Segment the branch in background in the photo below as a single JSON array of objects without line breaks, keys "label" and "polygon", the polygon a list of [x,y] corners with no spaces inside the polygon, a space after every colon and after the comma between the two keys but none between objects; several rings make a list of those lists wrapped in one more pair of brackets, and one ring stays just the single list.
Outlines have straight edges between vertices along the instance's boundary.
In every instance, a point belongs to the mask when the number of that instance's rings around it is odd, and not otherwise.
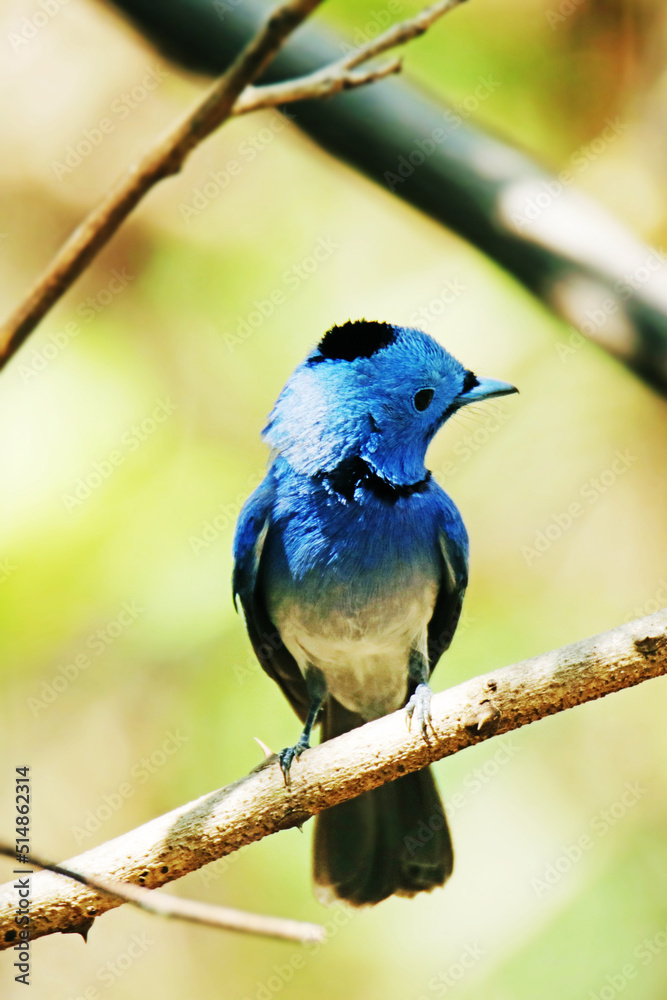
[{"label": "branch in background", "polygon": [[[318,925],[282,918],[250,913],[236,909],[185,899],[164,893],[157,894],[142,886],[132,885],[85,875],[31,854],[30,856],[21,855],[21,869],[40,868],[71,879],[80,884],[98,891],[119,904],[126,902],[152,914],[178,919],[237,932],[300,942],[322,942],[325,938],[324,928]],[[81,933],[85,941],[96,916],[90,912],[86,921],[78,926],[71,928],[71,932]],[[16,860],[16,848],[0,843],[0,854]]]},{"label": "branch in background", "polygon": [[[428,742],[407,727],[404,710],[394,713],[305,752],[294,765],[291,787],[286,788],[275,756],[246,777],[68,861],[66,867],[91,878],[136,883],[153,888],[180,877],[279,830],[301,825],[316,813],[496,735],[506,733],[551,715],[667,673],[667,608],[654,614],[585,640],[476,678],[432,697],[432,728]],[[45,871],[30,878],[31,938],[88,927],[91,919],[120,904],[117,899]],[[10,882],[0,888],[0,949],[15,945],[17,892]]]},{"label": "branch in background", "polygon": [[[369,89],[340,95],[325,103],[301,103],[295,123],[330,152],[471,242],[524,284],[555,313],[626,364],[663,394],[667,393],[667,263],[594,202],[543,169],[522,152],[462,120],[460,116],[404,80],[388,80]],[[224,4],[224,22],[209,0],[113,0],[114,5],[134,20],[142,33],[162,48],[168,58],[198,72],[218,74],[253,31],[265,8],[265,0],[247,0],[237,5]],[[308,73],[350,48],[341,36],[319,24],[308,24],[272,64],[263,80],[280,80]],[[431,140],[435,129],[447,137],[436,143]]]},{"label": "branch in background", "polygon": [[0,369],[13,356],[39,322],[74,282],[153,186],[160,181],[179,172],[190,152],[231,116],[306,98],[322,98],[374,82],[400,70],[401,62],[395,59],[362,72],[352,72],[356,67],[393,47],[404,44],[423,33],[439,18],[464,0],[440,0],[414,17],[392,28],[357,51],[308,76],[275,86],[251,87],[251,83],[271,61],[290,33],[296,29],[322,0],[292,0],[276,10],[260,28],[231,66],[197,106],[168,132],[107,194],[67,241],[17,309],[0,329]]}]

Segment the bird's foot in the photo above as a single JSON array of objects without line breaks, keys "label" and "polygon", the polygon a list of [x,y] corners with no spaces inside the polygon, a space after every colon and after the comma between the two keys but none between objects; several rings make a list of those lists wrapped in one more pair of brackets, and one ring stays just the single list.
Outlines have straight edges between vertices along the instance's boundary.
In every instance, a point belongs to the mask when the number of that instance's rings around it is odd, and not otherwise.
[{"label": "bird's foot", "polygon": [[300,740],[293,746],[285,748],[279,752],[278,757],[286,786],[290,785],[290,769],[293,761],[301,755],[305,750],[310,749],[310,744],[306,741]]},{"label": "bird's foot", "polygon": [[430,687],[424,683],[420,683],[416,688],[406,707],[407,721],[408,728],[412,729],[413,716],[421,729],[422,735],[425,740],[428,740],[428,728],[430,724],[432,730],[430,706],[432,694]]}]

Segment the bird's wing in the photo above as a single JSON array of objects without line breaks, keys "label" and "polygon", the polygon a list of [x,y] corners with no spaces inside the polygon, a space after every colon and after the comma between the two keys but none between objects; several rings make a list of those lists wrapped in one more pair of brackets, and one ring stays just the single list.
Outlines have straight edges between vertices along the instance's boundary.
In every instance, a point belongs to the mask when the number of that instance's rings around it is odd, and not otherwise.
[{"label": "bird's wing", "polygon": [[280,687],[299,717],[305,721],[310,702],[303,677],[296,662],[283,643],[278,630],[269,617],[259,581],[259,572],[264,544],[270,525],[271,512],[274,498],[274,482],[268,475],[246,502],[239,517],[234,542],[234,566],[232,586],[235,605],[237,596],[242,607],[249,636],[260,664],[265,671]]},{"label": "bird's wing", "polygon": [[428,626],[428,653],[431,673],[440,658],[450,645],[460,616],[463,599],[468,579],[468,542],[467,533],[459,512],[448,496],[442,490],[438,526],[438,536],[441,558],[441,582],[431,619]]}]

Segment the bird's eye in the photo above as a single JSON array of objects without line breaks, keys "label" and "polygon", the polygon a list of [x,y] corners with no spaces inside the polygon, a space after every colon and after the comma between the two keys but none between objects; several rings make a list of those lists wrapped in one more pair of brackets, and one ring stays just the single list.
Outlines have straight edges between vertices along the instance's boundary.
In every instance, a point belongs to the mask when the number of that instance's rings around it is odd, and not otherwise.
[{"label": "bird's eye", "polygon": [[416,409],[421,412],[426,410],[432,401],[434,394],[434,389],[421,389],[414,395],[413,402]]}]

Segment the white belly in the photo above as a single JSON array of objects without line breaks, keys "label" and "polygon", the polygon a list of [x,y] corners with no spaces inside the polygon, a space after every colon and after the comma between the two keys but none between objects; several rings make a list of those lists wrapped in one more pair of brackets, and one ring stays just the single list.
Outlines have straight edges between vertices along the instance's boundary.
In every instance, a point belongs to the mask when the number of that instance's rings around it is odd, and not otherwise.
[{"label": "white belly", "polygon": [[368,605],[352,616],[311,606],[304,609],[294,603],[280,602],[272,612],[272,617],[280,632],[283,641],[304,674],[307,665],[311,664],[323,671],[329,693],[349,710],[358,713],[366,720],[377,718],[399,708],[404,702],[407,694],[408,664],[411,651],[417,649],[426,657],[427,626],[431,617],[436,598],[437,584],[424,582],[418,591],[398,592]]}]

